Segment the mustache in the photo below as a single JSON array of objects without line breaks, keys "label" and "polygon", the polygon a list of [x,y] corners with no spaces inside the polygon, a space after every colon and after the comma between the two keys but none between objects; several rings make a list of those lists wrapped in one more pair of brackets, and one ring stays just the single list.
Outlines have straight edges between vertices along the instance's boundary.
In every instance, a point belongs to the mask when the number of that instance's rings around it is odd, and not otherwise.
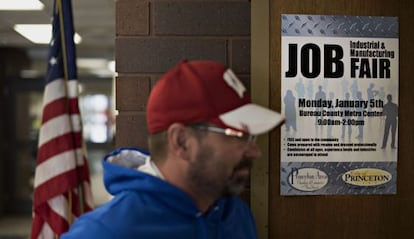
[{"label": "mustache", "polygon": [[234,171],[235,171],[245,168],[251,169],[253,165],[253,160],[250,158],[244,158],[234,167]]}]

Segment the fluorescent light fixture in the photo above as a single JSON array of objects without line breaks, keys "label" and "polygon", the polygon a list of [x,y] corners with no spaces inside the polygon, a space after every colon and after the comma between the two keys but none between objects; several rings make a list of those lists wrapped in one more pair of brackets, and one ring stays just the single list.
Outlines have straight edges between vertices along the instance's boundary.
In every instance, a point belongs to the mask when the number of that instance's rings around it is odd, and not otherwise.
[{"label": "fluorescent light fixture", "polygon": [[3,10],[42,10],[44,7],[43,3],[42,3],[38,0],[0,0],[0,11]]},{"label": "fluorescent light fixture", "polygon": [[102,68],[106,68],[108,60],[101,58],[78,58],[77,61],[77,66],[81,68],[91,69]]},{"label": "fluorescent light fixture", "polygon": [[[14,30],[32,42],[38,44],[49,44],[52,36],[52,25],[50,24],[17,24],[14,26]],[[74,40],[76,44],[80,43],[82,39],[79,35],[80,34],[75,33]]]},{"label": "fluorescent light fixture", "polygon": [[51,24],[18,24],[14,26],[14,30],[32,42],[38,44],[47,44],[50,42],[52,34],[52,28]]}]

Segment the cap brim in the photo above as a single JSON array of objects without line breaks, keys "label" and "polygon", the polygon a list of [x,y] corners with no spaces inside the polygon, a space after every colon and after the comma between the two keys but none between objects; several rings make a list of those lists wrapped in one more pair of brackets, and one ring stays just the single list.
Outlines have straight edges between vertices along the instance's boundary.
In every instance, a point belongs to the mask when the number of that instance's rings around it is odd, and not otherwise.
[{"label": "cap brim", "polygon": [[220,115],[219,118],[223,123],[233,128],[249,132],[250,134],[257,135],[265,133],[280,125],[284,122],[284,116],[279,113],[258,105],[250,103],[242,106],[234,110],[225,113]]}]

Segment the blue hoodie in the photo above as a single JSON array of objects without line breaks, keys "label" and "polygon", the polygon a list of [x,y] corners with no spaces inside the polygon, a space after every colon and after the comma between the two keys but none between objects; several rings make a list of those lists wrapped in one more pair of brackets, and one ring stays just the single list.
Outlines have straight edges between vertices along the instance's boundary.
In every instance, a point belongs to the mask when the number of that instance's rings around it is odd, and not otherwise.
[{"label": "blue hoodie", "polygon": [[159,178],[135,169],[150,159],[144,152],[133,148],[120,148],[106,156],[103,161],[104,173],[104,182],[107,189],[114,196],[109,202],[82,216],[76,220],[68,232],[60,238],[65,239],[81,239],[85,238],[94,239],[118,238],[123,239],[214,239],[256,239],[256,227],[250,209],[237,197],[228,197],[218,200],[209,211],[203,214],[197,207],[194,201],[185,193],[175,186]]}]

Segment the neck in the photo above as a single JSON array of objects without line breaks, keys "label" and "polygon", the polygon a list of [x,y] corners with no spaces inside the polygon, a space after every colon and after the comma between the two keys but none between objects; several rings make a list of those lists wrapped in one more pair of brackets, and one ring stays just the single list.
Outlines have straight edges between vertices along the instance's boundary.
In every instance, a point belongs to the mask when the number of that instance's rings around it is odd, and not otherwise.
[{"label": "neck", "polygon": [[180,189],[188,195],[194,202],[200,211],[204,213],[207,211],[216,200],[217,199],[212,197],[208,193],[204,192],[200,189],[195,188],[191,186],[186,178],[182,176],[186,173],[182,171],[177,167],[173,167],[174,169],[166,170],[167,164],[160,164],[162,165],[157,165],[161,173],[164,177],[164,180],[172,184]]},{"label": "neck", "polygon": [[192,191],[186,191],[187,195],[188,193],[192,199],[193,199],[200,211],[204,213],[208,211],[211,206],[213,205],[216,200],[215,198],[212,198],[207,195],[203,194],[197,194],[194,190]]}]

